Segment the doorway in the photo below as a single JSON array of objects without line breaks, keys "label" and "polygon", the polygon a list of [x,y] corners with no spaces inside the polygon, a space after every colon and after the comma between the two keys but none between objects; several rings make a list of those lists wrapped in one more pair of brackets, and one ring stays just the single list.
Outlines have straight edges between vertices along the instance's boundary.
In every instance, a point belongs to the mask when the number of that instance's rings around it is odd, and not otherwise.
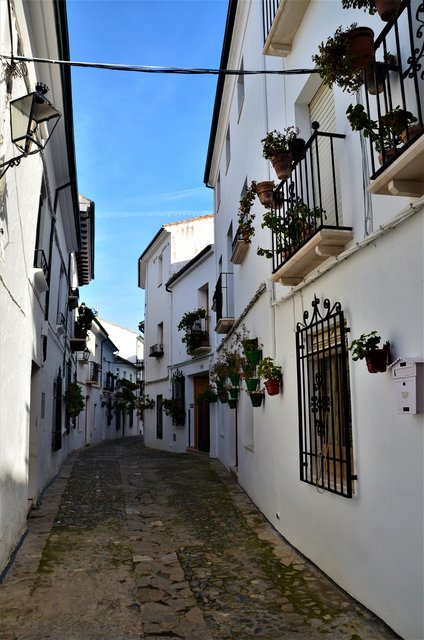
[{"label": "doorway", "polygon": [[210,426],[209,401],[205,398],[198,400],[196,399],[198,395],[205,391],[209,383],[208,377],[204,376],[194,376],[194,396],[195,400],[194,423],[194,447],[200,451],[209,453],[210,447]]}]

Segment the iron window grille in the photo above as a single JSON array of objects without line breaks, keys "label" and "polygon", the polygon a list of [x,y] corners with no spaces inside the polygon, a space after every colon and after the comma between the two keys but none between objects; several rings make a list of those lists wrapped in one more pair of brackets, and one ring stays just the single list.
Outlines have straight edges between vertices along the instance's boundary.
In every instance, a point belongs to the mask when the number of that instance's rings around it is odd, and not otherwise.
[{"label": "iron window grille", "polygon": [[233,299],[234,297],[234,274],[231,272],[221,272],[218,279],[213,297],[213,303],[212,308],[216,313],[217,326],[222,319],[234,319]]},{"label": "iron window grille", "polygon": [[175,426],[184,426],[186,413],[185,412],[185,376],[178,368],[174,373],[172,379],[172,400],[174,408],[172,416],[172,424]]},{"label": "iron window grille", "polygon": [[164,354],[164,349],[163,344],[159,343],[156,344],[150,347],[149,357],[162,357]]},{"label": "iron window grille", "polygon": [[34,268],[41,268],[46,279],[47,280],[48,280],[49,272],[48,264],[44,250],[40,249],[36,249],[34,252],[34,265],[33,263]]},{"label": "iron window grille", "polygon": [[88,365],[88,371],[86,383],[89,384],[95,384],[95,385],[99,384],[99,376],[100,368],[98,363],[94,362],[89,362]]},{"label": "iron window grille", "polygon": [[349,330],[345,326],[344,314],[338,301],[332,307],[328,298],[323,301],[324,316],[319,309],[320,300],[315,296],[312,303],[313,311],[309,321],[309,311],[304,312],[303,323],[297,323],[296,338],[298,390],[300,480],[313,485],[319,490],[326,490],[350,499],[353,494],[353,481],[357,478],[353,473],[353,457],[349,375],[349,364],[347,346],[347,334]]}]

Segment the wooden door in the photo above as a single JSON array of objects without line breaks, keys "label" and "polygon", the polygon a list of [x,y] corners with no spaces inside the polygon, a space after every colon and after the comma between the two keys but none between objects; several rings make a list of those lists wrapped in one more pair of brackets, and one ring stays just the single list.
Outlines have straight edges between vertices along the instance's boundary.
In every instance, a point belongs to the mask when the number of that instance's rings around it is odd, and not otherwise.
[{"label": "wooden door", "polygon": [[210,447],[210,428],[209,407],[209,403],[206,399],[196,400],[197,396],[205,390],[209,383],[207,377],[203,376],[194,377],[194,395],[195,399],[194,426],[194,447],[201,451],[209,453]]}]

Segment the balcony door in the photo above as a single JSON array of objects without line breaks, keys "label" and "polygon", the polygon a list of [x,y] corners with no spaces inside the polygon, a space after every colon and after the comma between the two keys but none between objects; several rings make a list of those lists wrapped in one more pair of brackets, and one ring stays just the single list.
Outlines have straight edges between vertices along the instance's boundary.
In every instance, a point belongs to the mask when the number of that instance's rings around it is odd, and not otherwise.
[{"label": "balcony door", "polygon": [[[312,150],[312,158],[314,181],[315,198],[316,206],[319,206],[319,200],[321,197],[322,207],[325,211],[327,216],[325,223],[329,225],[336,225],[334,201],[334,185],[332,172],[334,165],[337,200],[337,205],[339,217],[339,224],[342,224],[339,177],[337,153],[337,145],[334,146],[334,163],[332,162],[331,149],[331,142],[330,138],[320,138],[319,167],[317,163],[316,151],[313,145]],[[319,122],[319,131],[327,133],[337,133],[335,107],[333,91],[327,86],[322,83],[318,90],[313,97],[309,104],[309,111],[310,123]]]},{"label": "balcony door", "polygon": [[[194,426],[194,447],[200,451],[209,453],[210,447],[210,426],[209,401],[205,399],[201,399],[200,401],[195,400],[195,410],[194,415],[195,419]],[[194,396],[195,398],[206,389],[209,383],[207,376],[196,376],[194,379]]]}]

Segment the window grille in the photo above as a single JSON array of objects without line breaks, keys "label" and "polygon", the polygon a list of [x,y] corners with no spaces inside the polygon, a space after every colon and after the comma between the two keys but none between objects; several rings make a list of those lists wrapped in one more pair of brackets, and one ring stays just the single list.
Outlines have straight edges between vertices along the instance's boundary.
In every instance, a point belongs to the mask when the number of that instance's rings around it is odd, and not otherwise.
[{"label": "window grille", "polygon": [[163,437],[163,421],[162,406],[162,402],[163,396],[161,395],[157,395],[156,398],[156,438],[158,439],[162,439]]},{"label": "window grille", "polygon": [[298,323],[296,333],[297,368],[298,376],[298,394],[300,457],[300,480],[316,486],[318,490],[326,490],[351,499],[353,492],[353,481],[357,478],[353,473],[353,457],[348,355],[347,350],[347,330],[340,303],[335,303],[332,307],[328,298],[323,301],[324,312],[322,316],[319,306],[320,300],[315,296],[312,303],[313,311],[309,321],[309,311],[304,312],[303,323]]}]

